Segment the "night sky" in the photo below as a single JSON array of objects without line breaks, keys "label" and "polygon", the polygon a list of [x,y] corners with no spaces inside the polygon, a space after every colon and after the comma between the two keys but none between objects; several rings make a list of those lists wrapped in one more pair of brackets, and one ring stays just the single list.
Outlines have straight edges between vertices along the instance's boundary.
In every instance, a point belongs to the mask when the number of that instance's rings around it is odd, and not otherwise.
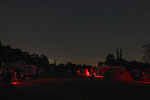
[{"label": "night sky", "polygon": [[48,56],[50,61],[55,58],[58,63],[63,63],[70,62],[78,64],[97,64],[98,61],[104,61],[107,54],[112,52],[116,57],[116,48],[123,48],[123,57],[129,61],[136,60],[140,61],[143,55],[143,51],[142,46],[146,44],[150,43],[150,0],[0,0],[0,38],[2,39],[2,43],[10,45],[15,48],[19,48],[23,50],[31,53],[44,54]]}]

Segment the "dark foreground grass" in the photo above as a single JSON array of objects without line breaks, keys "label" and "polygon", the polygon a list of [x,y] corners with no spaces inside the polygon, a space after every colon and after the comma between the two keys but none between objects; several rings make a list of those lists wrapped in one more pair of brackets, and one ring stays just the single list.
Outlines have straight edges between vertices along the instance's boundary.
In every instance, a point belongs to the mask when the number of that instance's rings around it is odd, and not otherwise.
[{"label": "dark foreground grass", "polygon": [[41,82],[39,81],[30,81],[24,82],[27,84],[14,86],[13,85],[7,86],[9,85],[4,85],[0,87],[0,97],[4,99],[1,100],[12,100],[10,99],[17,100],[131,100],[142,99],[140,100],[147,99],[148,99],[150,95],[149,93],[150,89],[150,86],[148,85],[133,84],[123,83],[117,83],[107,82],[99,80],[87,79],[58,79],[54,80],[50,80]]}]

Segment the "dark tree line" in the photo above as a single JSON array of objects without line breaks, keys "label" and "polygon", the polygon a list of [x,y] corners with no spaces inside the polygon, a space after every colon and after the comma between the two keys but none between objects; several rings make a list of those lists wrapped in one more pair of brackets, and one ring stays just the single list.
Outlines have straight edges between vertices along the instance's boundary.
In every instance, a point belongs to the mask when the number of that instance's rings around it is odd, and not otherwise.
[{"label": "dark tree line", "polygon": [[[32,54],[28,53],[30,52],[25,52],[20,49],[12,48],[12,47],[8,45],[3,45],[0,41],[0,65],[6,65],[10,63],[26,64],[29,65],[35,65],[39,68],[43,68],[45,72],[46,72],[52,76],[57,77],[76,77],[77,73],[77,71],[82,69],[89,68],[93,68],[93,66],[87,65],[73,64],[70,62],[69,62],[65,64],[60,64],[56,66],[56,64],[49,64],[48,57],[44,55]],[[133,70],[137,69],[141,71],[141,72],[145,70],[150,69],[150,64],[149,66],[150,60],[150,45],[147,45],[143,46],[145,50],[143,59],[145,62],[146,63],[136,61],[132,61],[130,62],[122,58],[122,54],[116,56],[118,57],[116,59],[113,54],[109,54],[106,56],[106,60],[103,64],[103,62],[99,62],[99,65],[103,65],[104,64],[108,66],[123,66],[127,69],[129,70]],[[122,51],[120,52],[122,53]]]},{"label": "dark tree line", "polygon": [[140,61],[128,61],[122,58],[123,57],[119,58],[120,57],[114,58],[116,57],[112,54],[108,54],[106,57],[106,61],[103,63],[104,62],[99,62],[99,65],[115,66],[122,66],[129,71],[132,77],[137,80],[141,79],[142,75],[143,77],[143,72],[147,74],[149,74],[150,72],[149,73],[150,69],[149,71],[150,67],[150,44],[146,45],[143,46],[144,50],[144,55],[142,59],[144,62]]},{"label": "dark tree line", "polygon": [[123,59],[115,59],[115,56],[112,54],[108,54],[106,57],[106,61],[103,63],[101,61],[101,64],[106,64],[104,65],[111,66],[123,66],[129,69],[138,69],[142,70],[143,68],[143,70],[148,69],[150,68],[150,64],[148,63],[141,62],[137,61],[128,61],[122,58]]},{"label": "dark tree line", "polygon": [[44,55],[32,54],[28,53],[30,52],[25,52],[20,49],[12,48],[12,47],[8,45],[3,45],[0,41],[0,65],[6,65],[10,63],[26,64],[31,65],[36,65],[37,67],[46,69],[50,66],[49,65],[48,57]]},{"label": "dark tree line", "polygon": [[150,63],[150,44],[145,45],[143,46],[144,50],[144,54],[143,58],[142,58],[145,63]]},{"label": "dark tree line", "polygon": [[82,71],[87,68],[93,68],[93,66],[84,64],[83,65],[79,64],[74,64],[70,62],[69,62],[65,64],[60,64],[54,67],[53,72],[56,78],[57,77],[77,77],[77,72],[78,70]]},{"label": "dark tree line", "polygon": [[103,64],[110,66],[127,66],[128,65],[128,61],[122,58],[115,58],[115,57],[113,54],[109,54],[106,56],[106,60]]},{"label": "dark tree line", "polygon": [[48,57],[44,55],[40,55],[33,53],[35,54],[30,54],[29,52],[25,52],[20,49],[12,48],[12,47],[8,45],[4,45],[0,43],[0,65],[6,65],[12,63],[22,64],[29,65],[35,65],[39,68],[45,69],[44,70],[44,74],[43,72],[44,77],[54,76],[55,77],[76,77],[76,74],[77,70],[86,68],[90,68],[93,66],[87,65],[81,65],[73,64],[70,62],[69,62],[65,64],[60,64],[56,66],[56,64],[50,64],[48,60]]}]

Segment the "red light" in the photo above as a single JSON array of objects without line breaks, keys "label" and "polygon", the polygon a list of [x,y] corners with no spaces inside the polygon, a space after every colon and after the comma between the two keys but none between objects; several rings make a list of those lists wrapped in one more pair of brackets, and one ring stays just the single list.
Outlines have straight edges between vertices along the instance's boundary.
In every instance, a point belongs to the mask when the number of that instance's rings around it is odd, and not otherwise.
[{"label": "red light", "polygon": [[97,78],[101,78],[103,81],[103,76],[96,76],[98,75],[94,76]]},{"label": "red light", "polygon": [[77,73],[79,74],[80,72],[78,69]]},{"label": "red light", "polygon": [[134,72],[136,71],[135,69]]},{"label": "red light", "polygon": [[150,84],[150,82],[146,81],[136,81],[136,83],[145,84]]},{"label": "red light", "polygon": [[18,85],[20,83],[18,82],[14,82],[10,84],[14,85]]},{"label": "red light", "polygon": [[86,70],[85,73],[86,71],[86,76],[90,76],[90,74],[87,68]]}]

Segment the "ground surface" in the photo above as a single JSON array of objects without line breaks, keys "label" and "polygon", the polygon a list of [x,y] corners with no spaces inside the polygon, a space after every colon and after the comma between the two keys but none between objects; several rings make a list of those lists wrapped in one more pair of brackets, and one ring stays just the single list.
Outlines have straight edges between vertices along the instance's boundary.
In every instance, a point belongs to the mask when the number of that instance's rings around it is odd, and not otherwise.
[{"label": "ground surface", "polygon": [[40,80],[30,80],[19,83],[17,83],[13,85],[5,85],[1,84],[0,87],[0,96],[2,99],[0,100],[132,100],[140,99],[142,100],[146,98],[147,100],[149,97],[150,85],[148,84],[144,85],[138,84],[116,83],[106,82],[101,80],[91,79],[42,79]]}]

